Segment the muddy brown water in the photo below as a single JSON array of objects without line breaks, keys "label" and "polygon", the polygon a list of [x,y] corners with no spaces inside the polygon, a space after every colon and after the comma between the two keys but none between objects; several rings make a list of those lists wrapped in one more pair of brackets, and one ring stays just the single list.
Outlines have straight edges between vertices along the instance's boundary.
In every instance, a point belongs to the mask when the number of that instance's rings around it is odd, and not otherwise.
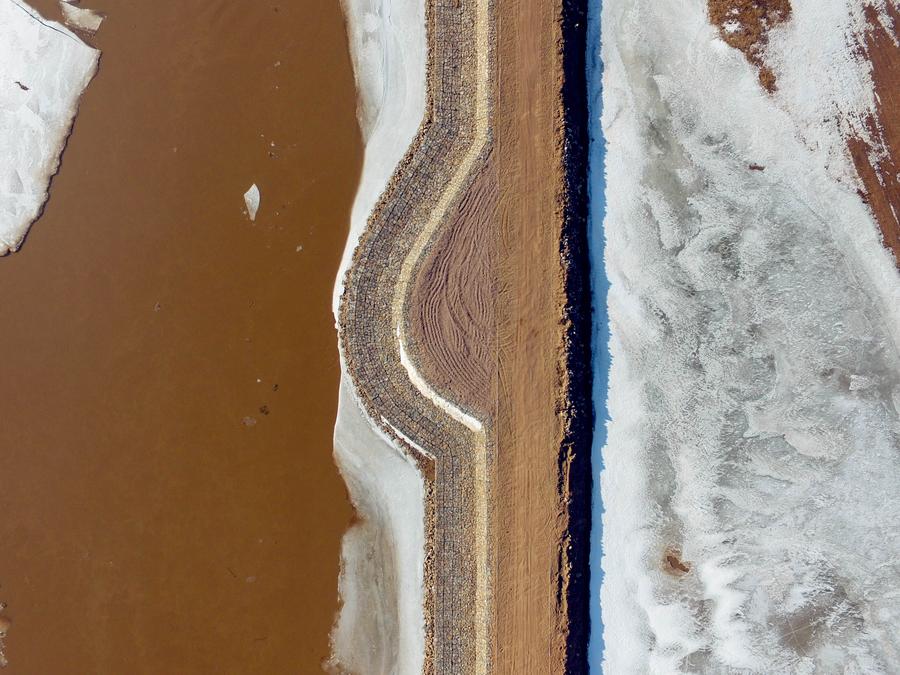
[{"label": "muddy brown water", "polygon": [[[352,75],[338,1],[262,2],[258,0],[96,0],[108,18],[92,42],[103,50],[100,72],[88,89],[46,209],[19,252],[0,260],[0,477],[0,597],[12,622],[5,645],[9,673],[40,674],[306,673],[319,671],[335,610],[340,538],[352,514],[332,459],[331,442],[339,374],[330,301],[361,161]],[[243,214],[243,192],[255,181],[263,202],[255,225]],[[52,1],[34,3],[52,19],[59,15]]]}]

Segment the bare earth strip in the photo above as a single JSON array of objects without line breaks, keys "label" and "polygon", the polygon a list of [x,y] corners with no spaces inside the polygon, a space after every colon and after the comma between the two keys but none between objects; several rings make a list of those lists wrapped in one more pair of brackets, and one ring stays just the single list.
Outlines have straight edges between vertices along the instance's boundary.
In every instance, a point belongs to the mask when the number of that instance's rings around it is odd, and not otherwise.
[{"label": "bare earth strip", "polygon": [[495,656],[499,673],[587,672],[583,650],[587,637],[587,564],[585,548],[589,534],[590,448],[589,300],[586,273],[584,178],[586,140],[584,112],[584,4],[572,2],[500,2],[498,14],[497,149],[500,172],[498,303],[498,396],[496,404],[497,472],[495,493],[497,557],[496,587],[497,609]]},{"label": "bare earth strip", "polygon": [[460,203],[455,217],[450,220],[419,269],[409,302],[409,342],[417,364],[424,377],[452,400],[466,402],[481,416],[488,414],[493,405],[492,384],[496,363],[495,332],[496,216],[498,185],[496,163],[489,160]]},{"label": "bare earth strip", "polygon": [[[496,492],[498,553],[497,600],[506,610],[498,613],[496,653],[503,672],[563,672],[565,636],[545,627],[556,615],[554,588],[558,572],[556,550],[565,528],[562,505],[558,503],[556,455],[550,449],[559,448],[563,432],[562,421],[557,415],[563,337],[561,319],[564,294],[559,247],[561,217],[558,200],[562,189],[562,165],[556,149],[554,119],[558,112],[561,67],[555,45],[560,36],[553,12],[547,3],[508,3],[500,19],[498,94],[500,110],[519,110],[518,117],[502,117],[497,150],[501,165],[500,248],[506,252],[500,263],[498,360],[499,392],[497,403],[498,470]],[[542,81],[541,73],[550,73],[550,82]]]}]

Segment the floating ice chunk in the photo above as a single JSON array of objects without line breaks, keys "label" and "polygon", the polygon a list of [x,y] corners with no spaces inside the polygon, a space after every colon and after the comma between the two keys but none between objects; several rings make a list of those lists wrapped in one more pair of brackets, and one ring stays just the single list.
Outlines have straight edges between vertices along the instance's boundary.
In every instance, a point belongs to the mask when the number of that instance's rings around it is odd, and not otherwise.
[{"label": "floating ice chunk", "polygon": [[79,98],[95,73],[99,54],[62,25],[44,20],[32,9],[22,2],[0,2],[0,157],[4,158],[0,164],[0,255],[17,250],[30,226],[37,219],[47,198],[50,179],[58,170],[61,153],[75,117]]},{"label": "floating ice chunk", "polygon": [[244,199],[249,216],[252,222],[254,221],[260,204],[260,191],[255,183],[244,193]]},{"label": "floating ice chunk", "polygon": [[64,21],[67,26],[93,34],[98,31],[105,17],[103,13],[91,9],[83,8],[77,6],[78,0],[60,0],[59,2]]}]

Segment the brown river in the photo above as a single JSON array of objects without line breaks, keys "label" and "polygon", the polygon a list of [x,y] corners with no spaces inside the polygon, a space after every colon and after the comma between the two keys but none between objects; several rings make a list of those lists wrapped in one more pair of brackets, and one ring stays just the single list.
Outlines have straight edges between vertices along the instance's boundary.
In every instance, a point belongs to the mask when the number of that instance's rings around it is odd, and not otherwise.
[{"label": "brown river", "polygon": [[[5,643],[8,672],[29,675],[291,674],[317,672],[328,653],[328,635],[336,609],[340,537],[352,517],[345,490],[333,463],[331,446],[339,373],[330,299],[361,163],[353,80],[338,0],[84,0],[83,5],[108,13],[100,32],[89,41],[103,51],[99,73],[87,90],[46,209],[18,253],[0,259],[0,478],[0,596],[11,623]],[[262,195],[255,224],[244,214],[243,192],[255,181]],[[59,16],[54,0],[32,3],[51,19]]]}]

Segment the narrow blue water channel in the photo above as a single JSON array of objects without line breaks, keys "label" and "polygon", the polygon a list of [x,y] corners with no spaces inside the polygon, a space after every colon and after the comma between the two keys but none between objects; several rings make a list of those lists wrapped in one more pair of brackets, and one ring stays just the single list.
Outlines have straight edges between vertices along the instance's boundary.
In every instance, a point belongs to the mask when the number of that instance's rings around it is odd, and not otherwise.
[{"label": "narrow blue water channel", "polygon": [[590,256],[593,317],[592,349],[593,369],[593,401],[595,413],[595,424],[592,449],[593,484],[592,509],[590,602],[591,630],[588,652],[589,667],[592,673],[601,673],[604,646],[603,635],[603,623],[600,603],[603,505],[599,479],[603,464],[602,450],[606,443],[608,414],[607,405],[608,378],[610,362],[607,293],[609,286],[604,260],[605,238],[603,223],[606,211],[605,192],[605,142],[600,121],[602,110],[602,93],[601,26],[602,0],[589,0],[586,55],[589,125],[590,133],[588,186],[589,194],[589,227],[588,236]]}]

